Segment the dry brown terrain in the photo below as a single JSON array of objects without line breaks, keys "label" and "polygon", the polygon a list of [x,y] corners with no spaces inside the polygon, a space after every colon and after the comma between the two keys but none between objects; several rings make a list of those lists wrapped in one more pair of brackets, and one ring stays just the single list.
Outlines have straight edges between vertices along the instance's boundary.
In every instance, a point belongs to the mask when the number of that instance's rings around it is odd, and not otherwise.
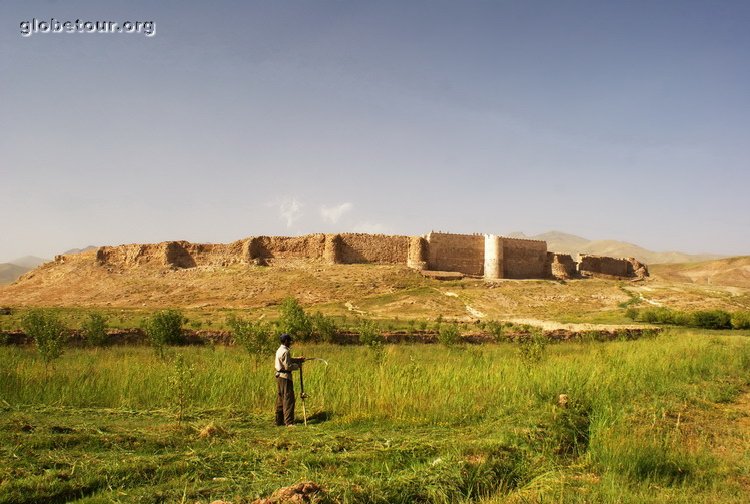
[{"label": "dry brown terrain", "polygon": [[114,267],[97,265],[92,252],[67,257],[63,263],[48,263],[25,275],[12,285],[0,286],[0,306],[44,306],[116,308],[149,310],[168,306],[210,312],[226,309],[242,309],[273,315],[284,296],[295,296],[305,305],[333,315],[364,315],[377,318],[433,319],[439,315],[462,320],[489,318],[554,321],[560,323],[625,323],[623,305],[636,298],[635,307],[663,306],[678,309],[720,308],[732,311],[750,309],[749,257],[684,265],[655,266],[653,278],[639,282],[590,279],[561,282],[545,280],[511,280],[489,283],[476,279],[443,281],[427,278],[404,266],[363,264],[347,265],[329,265],[319,261],[297,260],[277,261],[268,266],[229,265],[178,269],[148,265]]}]

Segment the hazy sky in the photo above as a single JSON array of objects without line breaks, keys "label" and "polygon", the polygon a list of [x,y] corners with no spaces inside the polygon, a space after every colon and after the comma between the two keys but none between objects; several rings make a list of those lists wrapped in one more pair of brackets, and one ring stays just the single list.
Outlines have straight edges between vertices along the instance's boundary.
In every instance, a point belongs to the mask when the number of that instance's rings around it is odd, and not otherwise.
[{"label": "hazy sky", "polygon": [[[292,235],[313,232],[352,231],[422,234],[431,230],[533,234],[556,229],[594,239],[620,239],[658,250],[750,255],[750,1],[737,1],[365,1],[22,1],[2,0],[0,10],[0,263],[28,254],[49,257],[73,247],[182,239],[199,242],[226,242],[257,234]],[[23,38],[19,23],[33,20],[154,21],[156,33],[36,33]]]}]

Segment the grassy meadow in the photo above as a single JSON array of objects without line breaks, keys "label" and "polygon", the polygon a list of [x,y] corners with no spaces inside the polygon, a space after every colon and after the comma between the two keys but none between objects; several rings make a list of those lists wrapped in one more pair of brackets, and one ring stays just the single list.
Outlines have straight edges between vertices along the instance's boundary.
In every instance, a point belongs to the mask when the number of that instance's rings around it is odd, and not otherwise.
[{"label": "grassy meadow", "polygon": [[[146,347],[69,348],[48,367],[31,347],[0,347],[0,503],[55,502],[248,502],[294,483],[312,479],[326,490],[315,497],[321,502],[746,502],[750,486],[750,429],[747,388],[750,379],[750,342],[747,331],[671,330],[652,338],[628,341],[553,344],[530,354],[514,343],[445,347],[438,345],[338,346],[321,344],[295,344],[294,354],[326,358],[330,365],[312,361],[304,366],[308,427],[273,427],[274,384],[271,355],[258,361],[238,347],[171,347],[165,360]],[[560,394],[567,394],[567,405],[558,404]],[[302,404],[298,399],[297,418],[302,419]]]}]

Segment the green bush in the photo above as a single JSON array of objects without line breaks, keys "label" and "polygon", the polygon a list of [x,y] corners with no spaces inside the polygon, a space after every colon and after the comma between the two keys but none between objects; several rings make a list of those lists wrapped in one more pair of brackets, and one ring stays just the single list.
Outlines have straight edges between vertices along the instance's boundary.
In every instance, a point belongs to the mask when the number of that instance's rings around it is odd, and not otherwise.
[{"label": "green bush", "polygon": [[21,320],[21,326],[23,330],[29,337],[33,338],[38,351],[46,366],[59,357],[63,351],[63,346],[67,329],[54,312],[41,309],[34,309],[26,313]]},{"label": "green bush", "polygon": [[522,361],[526,367],[531,368],[541,362],[546,357],[546,347],[548,343],[548,339],[544,335],[541,330],[535,329],[531,329],[528,335],[519,339],[519,353]]},{"label": "green bush", "polygon": [[280,309],[280,316],[278,322],[278,328],[279,332],[288,334],[296,340],[303,341],[309,339],[312,334],[312,325],[311,321],[298,301],[292,297],[287,297],[282,301]]},{"label": "green bush", "polygon": [[271,325],[262,321],[255,322],[239,318],[232,315],[227,320],[227,324],[230,328],[235,343],[241,346],[252,356],[257,359],[263,355],[273,353],[276,342]]},{"label": "green bush", "polygon": [[497,342],[503,341],[506,338],[504,334],[504,327],[503,323],[494,320],[490,320],[485,323],[485,328],[494,339]]},{"label": "green bush", "polygon": [[629,319],[633,321],[637,321],[639,314],[639,310],[635,308],[631,307],[628,307],[625,312],[625,316]]},{"label": "green bush", "polygon": [[359,342],[364,345],[371,346],[378,345],[383,343],[383,338],[377,325],[373,320],[363,320],[358,327]]},{"label": "green bush", "polygon": [[735,312],[732,316],[731,321],[733,329],[750,329],[750,312]]},{"label": "green bush", "polygon": [[440,326],[438,333],[438,341],[443,345],[447,347],[451,347],[459,343],[461,338],[461,333],[457,323],[451,323]]},{"label": "green bush", "polygon": [[327,317],[318,311],[309,318],[312,326],[312,333],[321,341],[330,343],[335,342],[338,332],[338,328],[335,320],[331,317]]},{"label": "green bush", "polygon": [[183,316],[181,312],[177,310],[170,309],[155,313],[144,322],[143,329],[159,357],[163,359],[165,356],[165,347],[168,345],[176,345],[184,343],[182,327],[183,321]]},{"label": "green bush", "polygon": [[725,311],[721,310],[707,310],[705,311],[698,311],[693,313],[694,323],[697,327],[708,329],[732,329],[731,315]]},{"label": "green bush", "polygon": [[93,346],[105,346],[107,342],[107,320],[102,314],[94,312],[89,314],[87,319],[83,323],[81,332],[87,344]]}]

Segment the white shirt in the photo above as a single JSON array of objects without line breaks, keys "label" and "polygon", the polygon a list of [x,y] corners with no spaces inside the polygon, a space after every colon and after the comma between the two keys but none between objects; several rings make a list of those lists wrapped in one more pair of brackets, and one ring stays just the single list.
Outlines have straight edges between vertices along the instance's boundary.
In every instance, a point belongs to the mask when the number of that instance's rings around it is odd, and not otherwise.
[{"label": "white shirt", "polygon": [[290,354],[289,347],[282,344],[276,352],[275,359],[275,364],[276,376],[281,378],[292,379],[291,371],[299,369],[299,364],[293,363]]}]

